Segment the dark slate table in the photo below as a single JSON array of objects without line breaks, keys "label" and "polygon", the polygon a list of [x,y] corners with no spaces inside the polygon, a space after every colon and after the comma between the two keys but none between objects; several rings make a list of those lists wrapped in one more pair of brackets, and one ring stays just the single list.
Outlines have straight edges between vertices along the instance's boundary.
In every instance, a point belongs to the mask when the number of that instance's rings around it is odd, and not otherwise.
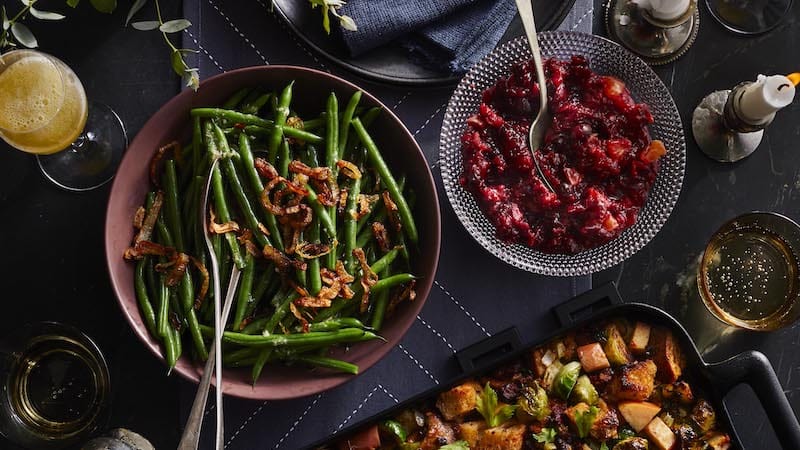
[{"label": "dark slate table", "polygon": [[[122,318],[111,291],[105,269],[102,234],[108,187],[78,195],[61,191],[41,177],[34,158],[0,144],[0,246],[5,256],[0,262],[0,272],[7,287],[4,313],[0,317],[3,332],[28,321],[57,320],[74,324],[95,338],[109,359],[114,383],[111,426],[126,426],[145,434],[159,449],[175,448],[180,432],[178,391],[187,384],[175,377],[165,378],[165,368],[141,346]],[[735,331],[714,321],[697,301],[692,267],[712,232],[727,219],[749,210],[771,210],[800,220],[800,159],[795,154],[800,133],[800,101],[780,112],[760,148],[752,157],[734,165],[717,164],[701,154],[688,133],[688,166],[681,199],[666,226],[649,245],[625,263],[595,275],[595,284],[616,280],[626,301],[641,301],[660,306],[679,318],[689,329],[709,360],[720,360],[745,349],[759,349],[769,356],[795,411],[800,410],[800,377],[794,376],[800,366],[800,354],[794,350],[800,342],[800,330],[794,327],[768,334]],[[64,59],[77,72],[92,99],[107,103],[120,114],[132,138],[147,118],[180,88],[169,67],[168,55],[159,35],[121,28],[125,10],[108,17],[93,13],[85,2],[64,23],[32,24],[43,49]],[[733,37],[716,24],[703,8],[701,32],[693,49],[677,63],[656,70],[674,94],[686,124],[694,107],[707,92],[730,87],[759,73],[789,73],[798,69],[794,44],[800,39],[800,2],[796,6],[784,24],[768,35],[747,39]],[[748,448],[778,448],[765,415],[749,388],[739,387],[727,399],[741,437]],[[163,2],[168,17],[180,14],[178,2]],[[16,450],[11,444],[0,441],[0,448]]]}]

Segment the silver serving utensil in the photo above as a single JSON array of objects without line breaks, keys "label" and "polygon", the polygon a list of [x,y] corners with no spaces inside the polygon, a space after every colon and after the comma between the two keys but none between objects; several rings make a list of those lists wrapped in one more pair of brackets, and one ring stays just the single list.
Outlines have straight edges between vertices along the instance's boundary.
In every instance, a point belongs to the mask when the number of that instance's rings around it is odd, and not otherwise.
[{"label": "silver serving utensil", "polygon": [[532,159],[538,174],[545,185],[551,192],[555,191],[545,176],[540,166],[535,154],[543,142],[544,135],[551,125],[552,119],[548,106],[547,86],[540,52],[531,0],[515,0],[532,53],[540,92],[540,106],[537,114],[533,121],[529,130],[529,148],[532,154]]},{"label": "silver serving utensil", "polygon": [[[207,227],[203,225],[203,232],[206,246],[210,255],[214,302],[215,338],[210,350],[191,410],[180,442],[177,450],[198,450],[205,407],[210,388],[212,372],[215,376],[216,384],[215,396],[216,412],[216,450],[224,450],[224,432],[222,390],[222,372],[221,351],[216,350],[221,347],[221,332],[229,316],[240,274],[239,270],[234,264],[221,314],[220,311],[220,281],[218,260],[213,248]],[[201,223],[205,224],[208,201],[213,172],[217,166],[218,159],[214,159],[210,168],[200,209]]]}]

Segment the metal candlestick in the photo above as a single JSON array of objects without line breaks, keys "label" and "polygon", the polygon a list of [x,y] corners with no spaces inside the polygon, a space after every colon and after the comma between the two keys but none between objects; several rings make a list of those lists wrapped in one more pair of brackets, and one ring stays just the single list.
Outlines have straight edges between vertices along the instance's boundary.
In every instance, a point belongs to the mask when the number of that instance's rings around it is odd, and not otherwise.
[{"label": "metal candlestick", "polygon": [[774,119],[774,113],[762,121],[757,123],[750,122],[741,115],[741,98],[746,88],[752,82],[746,82],[738,85],[731,90],[716,91],[705,97],[695,109],[692,118],[692,127],[695,140],[702,151],[711,158],[721,162],[736,162],[750,155],[759,145],[763,137],[764,130]]},{"label": "metal candlestick", "polygon": [[673,20],[667,21],[661,20],[653,16],[648,10],[641,7],[635,2],[631,0],[609,0],[606,6],[606,14],[605,18],[607,31],[610,37],[638,55],[650,65],[663,65],[674,61],[684,54],[692,45],[699,31],[700,16],[696,0],[690,1],[689,7],[685,13]]}]

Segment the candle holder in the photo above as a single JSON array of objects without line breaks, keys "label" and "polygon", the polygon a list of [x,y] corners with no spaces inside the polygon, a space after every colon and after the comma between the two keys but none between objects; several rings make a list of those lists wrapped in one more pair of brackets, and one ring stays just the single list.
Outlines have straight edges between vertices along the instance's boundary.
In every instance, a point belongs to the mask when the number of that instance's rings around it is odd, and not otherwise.
[{"label": "candle holder", "polygon": [[741,115],[741,100],[745,90],[753,82],[744,82],[729,90],[715,91],[704,98],[693,112],[692,127],[694,138],[703,153],[711,158],[721,162],[736,162],[752,154],[761,142],[765,128],[774,120],[774,113],[758,123],[749,122]]},{"label": "candle holder", "polygon": [[605,19],[607,32],[612,39],[638,55],[646,62],[651,65],[663,65],[674,61],[684,54],[694,42],[699,29],[700,16],[696,0],[690,0],[688,8],[682,15],[671,20],[665,21],[653,16],[649,10],[639,5],[636,1],[628,0],[609,0],[606,6],[606,12]]}]

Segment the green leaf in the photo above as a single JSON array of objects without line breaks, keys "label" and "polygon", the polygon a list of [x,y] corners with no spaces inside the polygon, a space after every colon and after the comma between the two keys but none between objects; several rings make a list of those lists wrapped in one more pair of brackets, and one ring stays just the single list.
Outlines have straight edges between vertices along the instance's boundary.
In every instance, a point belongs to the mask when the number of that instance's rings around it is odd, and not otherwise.
[{"label": "green leaf", "polygon": [[172,52],[171,57],[171,65],[175,73],[179,76],[183,76],[186,69],[187,65],[183,60],[183,54],[177,50]]},{"label": "green leaf", "polygon": [[469,445],[467,441],[458,441],[439,447],[439,450],[469,450]]},{"label": "green leaf", "polygon": [[551,443],[555,442],[556,432],[555,428],[543,428],[540,433],[536,434],[532,434],[535,440],[540,443]]},{"label": "green leaf", "polygon": [[602,442],[599,448],[599,450],[609,450],[609,448],[606,442]]},{"label": "green leaf", "polygon": [[21,23],[13,23],[11,26],[11,31],[16,40],[21,44],[26,47],[31,48],[35,48],[39,45],[35,37],[28,27]]},{"label": "green leaf", "polygon": [[131,26],[135,29],[141,31],[148,31],[158,29],[161,24],[157,21],[140,21],[131,23]]},{"label": "green leaf", "polygon": [[495,427],[509,420],[514,413],[516,406],[512,405],[504,405],[498,408],[498,402],[496,393],[487,382],[482,393],[477,399],[477,411],[483,416],[489,427]]},{"label": "green leaf", "polygon": [[191,22],[185,19],[174,19],[176,20],[171,20],[160,25],[159,30],[164,33],[173,33],[182,31],[187,28],[191,26]]},{"label": "green leaf", "polygon": [[81,0],[66,0],[67,5],[73,8],[77,7],[80,1]]},{"label": "green leaf", "polygon": [[148,0],[136,0],[130,8],[126,18],[125,25],[127,27],[131,19],[144,7]]},{"label": "green leaf", "polygon": [[323,17],[323,27],[327,34],[330,34],[330,19],[328,14],[329,10],[329,8],[327,4],[323,4],[321,9]]},{"label": "green leaf", "polygon": [[191,69],[187,69],[182,76],[185,86],[191,88],[195,91],[197,91],[199,87],[200,81],[198,73],[200,71],[196,68]]},{"label": "green leaf", "polygon": [[599,412],[598,408],[594,406],[590,406],[588,410],[584,411],[576,411],[576,416],[575,418],[576,426],[578,430],[578,434],[580,438],[584,438],[589,435],[589,432]]},{"label": "green leaf", "polygon": [[9,29],[11,25],[10,21],[9,21],[6,13],[5,6],[0,6],[0,16],[2,19],[2,30],[5,31]]},{"label": "green leaf", "polygon": [[64,19],[66,17],[63,15],[58,13],[38,10],[32,7],[31,6],[30,11],[31,15],[36,18],[42,20],[46,20],[55,21]]},{"label": "green leaf", "polygon": [[33,0],[20,0],[23,6],[27,7]]},{"label": "green leaf", "polygon": [[109,14],[113,12],[116,8],[117,4],[117,0],[90,0],[90,2],[95,9],[100,12]]}]

